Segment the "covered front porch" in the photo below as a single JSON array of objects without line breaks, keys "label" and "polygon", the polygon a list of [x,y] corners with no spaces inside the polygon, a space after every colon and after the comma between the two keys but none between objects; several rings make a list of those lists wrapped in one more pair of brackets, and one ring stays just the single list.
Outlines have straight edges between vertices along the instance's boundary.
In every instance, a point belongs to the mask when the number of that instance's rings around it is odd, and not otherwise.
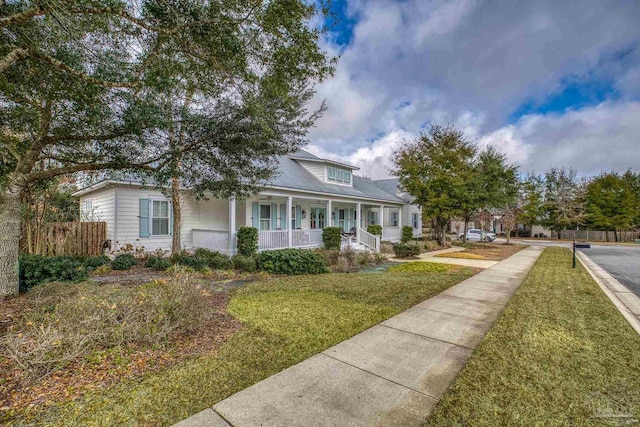
[{"label": "covered front porch", "polygon": [[[251,226],[258,229],[258,251],[288,248],[309,248],[323,246],[322,236],[324,227],[335,226],[343,230],[343,246],[353,246],[357,248],[379,251],[381,241],[399,242],[402,224],[402,205],[360,200],[351,200],[343,198],[280,194],[276,193],[263,193],[257,196],[241,202],[231,199],[229,203],[229,231],[193,229],[193,242],[194,248],[202,247],[230,254],[235,253],[235,239],[237,229],[241,226]],[[367,227],[374,224],[382,225],[382,236],[376,236],[367,232]]]}]

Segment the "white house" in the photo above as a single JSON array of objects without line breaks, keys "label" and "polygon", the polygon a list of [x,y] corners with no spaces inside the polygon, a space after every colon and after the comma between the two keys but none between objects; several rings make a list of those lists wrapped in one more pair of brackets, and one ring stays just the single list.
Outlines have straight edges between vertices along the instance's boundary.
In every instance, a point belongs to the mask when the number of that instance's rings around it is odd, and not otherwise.
[{"label": "white house", "polygon": [[[397,180],[374,181],[353,175],[358,167],[317,157],[301,149],[296,154],[279,158],[278,173],[265,190],[244,200],[212,198],[198,201],[188,189],[182,195],[182,214],[181,245],[187,249],[206,248],[231,254],[235,252],[235,238],[237,229],[242,226],[252,226],[259,229],[259,250],[295,247],[313,247],[322,245],[322,228],[329,226],[341,227],[346,234],[354,233],[344,241],[378,251],[381,239],[366,232],[367,225],[379,223],[383,227],[382,240],[399,241],[402,225],[411,225],[415,236],[420,236],[422,228],[420,209],[412,204],[397,191]],[[148,250],[171,249],[172,215],[171,201],[165,197],[160,189],[144,186],[140,181],[108,180],[94,184],[75,193],[79,197],[83,221],[105,221],[107,225],[107,239],[111,240],[112,249],[116,250],[127,243]]]}]

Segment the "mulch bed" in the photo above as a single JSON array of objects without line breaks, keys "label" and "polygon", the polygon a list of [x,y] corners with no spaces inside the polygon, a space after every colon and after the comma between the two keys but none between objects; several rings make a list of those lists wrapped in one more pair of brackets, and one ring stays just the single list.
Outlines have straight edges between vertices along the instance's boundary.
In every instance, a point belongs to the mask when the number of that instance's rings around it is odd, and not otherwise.
[{"label": "mulch bed", "polygon": [[508,244],[510,245],[493,243],[478,243],[478,247],[465,249],[464,253],[480,255],[482,256],[484,260],[499,261],[503,260],[518,252],[526,247],[525,245]]},{"label": "mulch bed", "polygon": [[[241,324],[225,311],[229,301],[228,292],[214,292],[207,296],[212,308],[212,317],[196,331],[177,338],[164,349],[132,349],[125,353],[107,352],[91,361],[82,360],[70,364],[33,384],[28,384],[22,380],[22,373],[11,360],[0,357],[0,421],[16,408],[43,407],[63,400],[75,398],[93,390],[110,386],[123,380],[137,377],[149,372],[153,372],[192,358],[213,352],[231,335],[242,328]],[[16,297],[0,302],[0,333],[4,332],[11,323],[29,310],[28,298]]]}]

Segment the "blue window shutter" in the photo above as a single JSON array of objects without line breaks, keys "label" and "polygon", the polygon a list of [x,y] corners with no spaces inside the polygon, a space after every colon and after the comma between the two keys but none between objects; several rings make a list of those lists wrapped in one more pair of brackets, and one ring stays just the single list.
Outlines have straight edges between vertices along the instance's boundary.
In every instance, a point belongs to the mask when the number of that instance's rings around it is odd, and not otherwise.
[{"label": "blue window shutter", "polygon": [[139,221],[139,238],[149,238],[150,218],[149,199],[145,198],[139,198],[139,216],[138,214]]},{"label": "blue window shutter", "polygon": [[287,229],[286,222],[286,204],[280,204],[280,228],[283,229]]},{"label": "blue window shutter", "polygon": [[301,228],[301,221],[302,217],[301,214],[302,208],[301,210],[301,205],[296,205],[296,228]]},{"label": "blue window shutter", "polygon": [[252,205],[252,227],[257,228],[259,228],[259,203],[257,202],[253,202]]},{"label": "blue window shutter", "polygon": [[275,203],[271,203],[271,229],[274,230],[278,228],[277,219],[277,211],[278,205]]}]

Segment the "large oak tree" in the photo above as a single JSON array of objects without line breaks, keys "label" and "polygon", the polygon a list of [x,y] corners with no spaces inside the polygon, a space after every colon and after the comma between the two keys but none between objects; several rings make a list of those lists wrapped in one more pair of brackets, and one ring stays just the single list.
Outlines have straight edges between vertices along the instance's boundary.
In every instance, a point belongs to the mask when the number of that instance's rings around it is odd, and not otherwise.
[{"label": "large oak tree", "polygon": [[[119,170],[145,174],[161,185],[176,178],[200,194],[209,191],[224,195],[248,192],[256,182],[269,177],[274,156],[299,148],[315,116],[304,109],[314,84],[333,70],[331,60],[318,48],[319,31],[309,25],[316,14],[326,12],[301,0],[229,0],[207,1],[183,0],[26,0],[0,3],[0,216],[0,296],[17,291],[17,244],[19,232],[18,204],[22,194],[37,183],[78,172]],[[192,96],[186,115],[183,102]]]}]

